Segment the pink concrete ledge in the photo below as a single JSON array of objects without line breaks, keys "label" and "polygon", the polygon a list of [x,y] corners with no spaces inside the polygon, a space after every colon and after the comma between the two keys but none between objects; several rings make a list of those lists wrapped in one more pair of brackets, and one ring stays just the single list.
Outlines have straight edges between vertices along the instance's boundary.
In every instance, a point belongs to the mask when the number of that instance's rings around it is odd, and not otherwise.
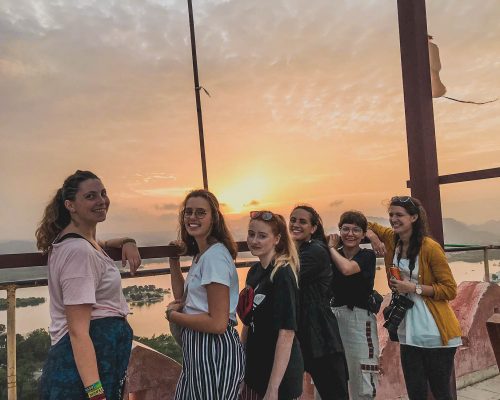
[{"label": "pink concrete ledge", "polygon": [[134,341],[129,365],[127,373],[127,382],[125,390],[124,400],[169,400],[173,399],[177,382],[181,372],[181,365],[172,359],[138,342]]}]

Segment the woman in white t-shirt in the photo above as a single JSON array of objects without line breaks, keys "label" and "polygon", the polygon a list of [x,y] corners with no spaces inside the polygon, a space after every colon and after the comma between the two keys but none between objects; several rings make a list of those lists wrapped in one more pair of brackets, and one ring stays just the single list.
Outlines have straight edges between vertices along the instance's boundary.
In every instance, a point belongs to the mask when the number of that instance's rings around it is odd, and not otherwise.
[{"label": "woman in white t-shirt", "polygon": [[40,382],[40,400],[57,400],[64,399],[121,400],[121,393],[131,349],[132,331],[126,320],[129,310],[122,292],[120,271],[102,248],[109,247],[121,248],[123,266],[128,260],[132,274],[142,262],[134,240],[129,238],[113,239],[103,243],[96,240],[96,225],[105,220],[110,202],[101,180],[93,172],[79,170],[67,178],[45,210],[43,218],[36,232],[38,248],[48,255],[48,277],[51,323],[49,329],[52,343]]},{"label": "woman in white t-shirt", "polygon": [[233,400],[237,399],[240,384],[243,379],[245,363],[243,348],[236,330],[236,308],[238,300],[238,278],[234,261],[237,254],[237,247],[226,225],[217,200],[213,194],[206,190],[194,190],[188,194],[181,206],[179,217],[180,231],[180,240],[176,243],[181,247],[183,255],[193,256],[193,262],[185,281],[182,274],[178,258],[170,258],[172,289],[176,300],[168,305],[166,313],[167,319],[182,328],[183,369],[177,385],[175,400]]}]

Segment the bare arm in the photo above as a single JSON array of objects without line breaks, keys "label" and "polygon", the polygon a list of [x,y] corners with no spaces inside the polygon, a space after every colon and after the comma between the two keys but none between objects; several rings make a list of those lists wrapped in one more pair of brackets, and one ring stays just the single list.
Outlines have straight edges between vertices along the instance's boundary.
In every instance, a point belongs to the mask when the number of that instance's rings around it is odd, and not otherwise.
[{"label": "bare arm", "polygon": [[86,303],[82,305],[77,305],[65,306],[65,309],[69,332],[70,339],[75,361],[80,377],[85,388],[100,380],[98,372],[94,346],[89,334],[90,321],[92,305]]},{"label": "bare arm", "polygon": [[241,336],[241,341],[244,346],[246,346],[246,344],[248,336],[248,331],[249,327],[245,325],[244,324],[242,329]]},{"label": "bare arm", "polygon": [[366,236],[371,243],[371,245],[374,251],[377,256],[385,256],[386,251],[385,246],[385,245],[380,239],[376,233],[370,229],[368,229],[366,233]]},{"label": "bare arm", "polygon": [[208,313],[194,314],[186,314],[179,312],[183,305],[173,302],[169,304],[168,309],[174,310],[169,313],[168,320],[185,327],[201,332],[220,334],[224,333],[227,327],[229,319],[229,287],[218,283],[211,283],[206,286],[208,302]]},{"label": "bare arm", "polygon": [[[399,293],[416,293],[416,284],[408,280],[399,281],[392,277],[390,278],[389,284],[390,288],[395,290]],[[422,291],[422,296],[434,297],[435,292],[433,286],[429,285],[421,285]]]},{"label": "bare arm", "polygon": [[347,276],[352,275],[361,271],[361,270],[357,262],[346,258],[339,253],[336,248],[339,244],[340,238],[338,234],[330,234],[328,237],[328,244],[330,255],[336,267],[343,275]]},{"label": "bare arm", "polygon": [[184,293],[184,278],[181,271],[180,262],[179,258],[169,257],[169,262],[171,277],[171,284],[174,297],[175,300],[182,300]]},{"label": "bare arm", "polygon": [[266,393],[263,400],[278,400],[278,391],[290,359],[291,350],[295,334],[295,332],[291,330],[285,330],[281,329],[279,332],[275,352],[273,365]]},{"label": "bare arm", "polygon": [[122,267],[125,267],[128,260],[131,276],[135,273],[141,264],[142,260],[135,241],[134,239],[126,237],[122,238],[116,238],[107,240],[103,242],[101,241],[98,242],[99,246],[106,248],[117,248],[122,249]]}]

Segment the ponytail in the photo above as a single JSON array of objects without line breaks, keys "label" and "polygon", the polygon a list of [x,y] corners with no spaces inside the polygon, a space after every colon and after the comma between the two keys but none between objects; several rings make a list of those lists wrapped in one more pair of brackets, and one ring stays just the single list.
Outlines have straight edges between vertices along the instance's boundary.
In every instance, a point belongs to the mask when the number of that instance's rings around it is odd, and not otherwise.
[{"label": "ponytail", "polygon": [[46,207],[41,221],[35,233],[37,241],[37,248],[44,253],[48,252],[53,242],[62,230],[66,228],[72,220],[69,212],[65,206],[65,200],[74,200],[79,188],[80,183],[88,179],[99,179],[96,175],[89,171],[85,171],[77,170],[74,174],[66,178],[62,187],[58,189],[55,195]]}]

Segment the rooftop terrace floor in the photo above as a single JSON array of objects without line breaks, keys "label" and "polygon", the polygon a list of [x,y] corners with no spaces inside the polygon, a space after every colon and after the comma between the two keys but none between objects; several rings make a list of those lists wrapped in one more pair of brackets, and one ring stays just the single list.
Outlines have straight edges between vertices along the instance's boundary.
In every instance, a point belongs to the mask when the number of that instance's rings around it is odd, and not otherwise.
[{"label": "rooftop terrace floor", "polygon": [[458,400],[500,400],[500,375],[496,375],[496,376],[470,386],[468,386],[458,391]]}]

